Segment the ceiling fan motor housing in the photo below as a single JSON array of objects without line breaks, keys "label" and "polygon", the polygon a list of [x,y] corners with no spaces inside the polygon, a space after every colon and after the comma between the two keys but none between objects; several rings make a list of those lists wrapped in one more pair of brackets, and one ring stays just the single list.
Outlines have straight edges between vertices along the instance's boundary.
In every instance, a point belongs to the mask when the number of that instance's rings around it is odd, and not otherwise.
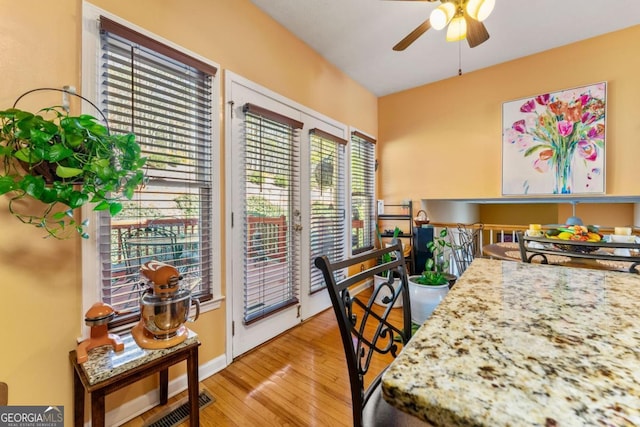
[{"label": "ceiling fan motor housing", "polygon": [[[393,50],[400,51],[404,50],[431,27],[437,30],[441,30],[448,26],[446,38],[447,41],[456,41],[467,39],[469,46],[473,48],[483,43],[489,39],[489,35],[482,21],[486,19],[492,11],[495,5],[495,0],[440,0],[442,4],[432,10],[430,17],[394,46]],[[434,2],[437,0],[419,0],[418,1]]]}]

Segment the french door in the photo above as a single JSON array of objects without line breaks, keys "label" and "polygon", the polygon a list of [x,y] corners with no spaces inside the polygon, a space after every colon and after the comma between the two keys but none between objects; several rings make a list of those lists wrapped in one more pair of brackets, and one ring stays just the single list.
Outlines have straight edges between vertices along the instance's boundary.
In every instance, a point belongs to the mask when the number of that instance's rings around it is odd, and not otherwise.
[{"label": "french door", "polygon": [[[323,136],[345,131],[303,112],[283,99],[229,72],[226,85],[227,119],[230,127],[227,131],[227,156],[231,211],[230,284],[232,331],[232,357],[236,357],[298,324],[303,320],[331,305],[326,289],[313,280],[312,261],[314,242],[324,242],[326,237],[311,235],[313,230],[318,233],[323,230],[311,226],[313,200],[317,199],[318,189],[309,184],[315,179],[314,170],[318,174],[324,195],[338,191],[334,178],[328,177],[330,161],[343,172],[344,156],[338,156],[324,146],[322,153],[312,149],[310,141],[318,142],[317,135]],[[342,221],[327,223],[339,237],[340,241],[346,241],[345,214],[343,210],[339,215]],[[325,159],[324,171],[316,163]]]}]

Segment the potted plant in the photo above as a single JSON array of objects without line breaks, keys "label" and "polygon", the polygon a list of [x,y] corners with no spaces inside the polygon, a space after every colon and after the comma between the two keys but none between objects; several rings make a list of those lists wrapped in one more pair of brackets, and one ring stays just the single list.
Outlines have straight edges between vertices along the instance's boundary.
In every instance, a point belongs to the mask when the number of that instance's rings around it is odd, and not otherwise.
[{"label": "potted plant", "polygon": [[[93,210],[106,210],[112,215],[119,213],[122,208],[120,200],[124,197],[131,199],[135,190],[144,180],[143,167],[146,159],[141,156],[141,150],[133,134],[114,135],[94,117],[89,115],[70,116],[63,107],[49,107],[34,113],[13,108],[0,111],[0,158],[2,162],[0,169],[0,195],[9,194],[9,211],[22,222],[43,228],[52,238],[67,238],[77,231],[84,239],[89,237],[85,231],[86,221],[80,222],[75,220],[73,211],[88,203],[95,205]],[[42,210],[30,211],[31,207],[19,202],[26,198],[32,198],[45,204]]]},{"label": "potted plant", "polygon": [[425,268],[421,275],[409,276],[409,287],[412,317],[412,323],[422,324],[428,318],[440,301],[442,301],[457,278],[447,272],[449,263],[445,256],[446,247],[450,249],[451,245],[447,240],[448,230],[444,227],[436,237],[432,241],[428,243],[427,247],[431,253],[431,258],[428,258],[425,263]]}]

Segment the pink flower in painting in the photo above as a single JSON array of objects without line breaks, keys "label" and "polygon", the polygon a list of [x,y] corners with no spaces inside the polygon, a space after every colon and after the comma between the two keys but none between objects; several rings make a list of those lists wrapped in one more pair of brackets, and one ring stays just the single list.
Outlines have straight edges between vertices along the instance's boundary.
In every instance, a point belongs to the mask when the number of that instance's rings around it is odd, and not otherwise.
[{"label": "pink flower in painting", "polygon": [[591,161],[595,161],[597,158],[597,149],[594,143],[590,141],[582,140],[578,142],[578,154],[586,160]]},{"label": "pink flower in painting", "polygon": [[545,95],[540,95],[535,98],[536,102],[540,105],[547,105],[550,99],[550,95],[548,94],[543,94]]},{"label": "pink flower in painting", "polygon": [[512,128],[516,131],[520,133],[524,133],[526,130],[525,124],[525,120],[523,119],[513,123]]},{"label": "pink flower in painting", "polygon": [[527,113],[531,112],[535,110],[535,101],[533,100],[529,100],[523,104],[520,108],[520,111],[526,113]]},{"label": "pink flower in painting", "polygon": [[519,133],[518,133],[512,128],[507,128],[509,129],[505,129],[504,138],[507,141],[511,144],[515,143],[518,137]]},{"label": "pink flower in painting", "polygon": [[525,151],[534,144],[534,139],[531,135],[525,134],[518,134],[517,140],[515,141],[520,151]]},{"label": "pink flower in painting", "polygon": [[573,122],[568,121],[564,120],[560,120],[557,125],[559,134],[564,137],[568,136],[569,135],[573,132],[573,126],[574,126]]},{"label": "pink flower in painting", "polygon": [[586,112],[582,115],[581,120],[581,122],[584,124],[588,124],[586,125],[593,123],[596,119],[597,117],[591,112]]},{"label": "pink flower in painting", "polygon": [[582,94],[584,95],[580,96],[579,101],[580,101],[582,106],[586,106],[591,98],[588,94]]},{"label": "pink flower in painting", "polygon": [[587,133],[587,136],[592,139],[602,139],[602,138],[604,134],[604,126],[600,124],[596,125],[598,126],[594,126],[589,129]]}]

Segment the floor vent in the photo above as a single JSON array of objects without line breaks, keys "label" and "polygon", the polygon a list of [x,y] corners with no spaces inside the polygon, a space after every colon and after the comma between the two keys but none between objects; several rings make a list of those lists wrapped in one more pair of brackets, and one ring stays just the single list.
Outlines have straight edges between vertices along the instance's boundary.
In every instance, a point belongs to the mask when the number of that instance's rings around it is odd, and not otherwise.
[{"label": "floor vent", "polygon": [[[174,427],[185,421],[189,418],[190,412],[188,398],[187,396],[170,405],[163,411],[155,415],[145,422],[144,427]],[[211,395],[208,390],[204,389],[199,394],[199,402],[198,402],[200,410],[214,402],[215,400]]]}]

